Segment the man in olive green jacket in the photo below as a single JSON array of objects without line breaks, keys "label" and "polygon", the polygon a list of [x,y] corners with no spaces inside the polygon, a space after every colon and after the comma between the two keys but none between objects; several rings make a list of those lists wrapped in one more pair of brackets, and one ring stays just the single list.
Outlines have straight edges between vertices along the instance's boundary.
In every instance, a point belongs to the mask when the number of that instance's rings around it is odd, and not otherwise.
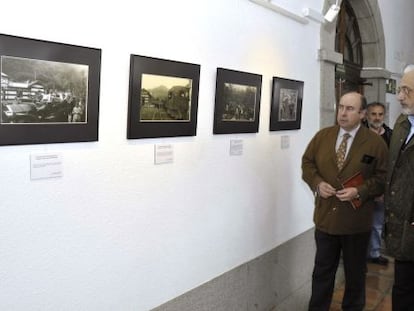
[{"label": "man in olive green jacket", "polygon": [[402,107],[402,113],[396,121],[390,145],[390,159],[387,177],[387,185],[385,195],[385,240],[388,253],[395,258],[394,269],[394,283],[392,293],[392,299],[393,311],[414,310],[414,137],[414,71],[409,71],[403,75],[397,95]]},{"label": "man in olive green jacket", "polygon": [[[366,108],[366,100],[360,93],[352,92],[342,96],[339,103],[337,117],[338,125],[323,129],[316,134],[309,144],[302,158],[302,165],[303,179],[315,193],[315,208],[314,212],[316,252],[314,269],[312,277],[312,294],[308,310],[328,311],[331,303],[336,272],[342,250],[346,285],[342,305],[343,310],[363,311],[365,303],[365,275],[367,250],[371,228],[374,198],[382,194],[384,190],[387,160],[387,147],[383,139],[361,124]],[[336,153],[345,133],[349,133],[346,157],[342,168],[338,168]],[[343,182],[358,173],[362,173],[363,181],[354,186],[348,187],[342,187]],[[360,200],[361,206],[356,208],[350,203],[354,200]]]}]

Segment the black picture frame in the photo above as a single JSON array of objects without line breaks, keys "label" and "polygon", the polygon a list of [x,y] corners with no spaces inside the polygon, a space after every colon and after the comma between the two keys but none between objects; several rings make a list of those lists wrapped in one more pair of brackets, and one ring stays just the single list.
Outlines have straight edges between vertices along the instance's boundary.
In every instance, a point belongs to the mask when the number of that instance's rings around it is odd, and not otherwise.
[{"label": "black picture frame", "polygon": [[196,136],[198,99],[200,70],[200,65],[183,62],[130,54],[130,71],[129,94],[127,138],[131,139],[184,136]]},{"label": "black picture frame", "polygon": [[295,80],[277,77],[273,77],[272,82],[272,98],[271,103],[270,126],[270,131],[291,130],[300,129],[301,123],[303,92],[304,82],[302,81]]},{"label": "black picture frame", "polygon": [[215,103],[214,117],[213,134],[220,134],[245,133],[258,133],[259,123],[262,76],[258,74],[245,72],[222,68],[217,68]]},{"label": "black picture frame", "polygon": [[51,143],[85,142],[98,140],[98,126],[101,58],[101,49],[73,45],[36,39],[0,34],[0,51],[1,85],[0,108],[1,112],[0,123],[0,145],[40,144]]}]

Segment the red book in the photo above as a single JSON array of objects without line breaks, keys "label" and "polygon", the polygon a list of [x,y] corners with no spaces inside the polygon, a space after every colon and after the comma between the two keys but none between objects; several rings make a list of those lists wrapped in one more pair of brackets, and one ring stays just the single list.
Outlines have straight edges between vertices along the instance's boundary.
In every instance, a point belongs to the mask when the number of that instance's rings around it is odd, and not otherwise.
[{"label": "red book", "polygon": [[[362,176],[361,172],[358,172],[352,176],[341,183],[342,187],[344,188],[353,187],[357,187],[361,185],[364,181],[363,174]],[[356,198],[350,201],[350,204],[351,202],[353,208],[355,209],[359,208],[362,204],[361,200],[358,198]]]}]

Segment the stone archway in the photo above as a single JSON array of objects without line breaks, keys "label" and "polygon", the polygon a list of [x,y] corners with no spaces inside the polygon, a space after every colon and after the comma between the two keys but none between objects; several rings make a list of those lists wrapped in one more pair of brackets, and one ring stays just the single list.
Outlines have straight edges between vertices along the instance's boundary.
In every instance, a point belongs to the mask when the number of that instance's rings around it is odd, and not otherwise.
[{"label": "stone archway", "polygon": [[[355,13],[359,27],[362,42],[363,64],[361,74],[361,78],[365,79],[368,83],[364,88],[364,92],[368,102],[375,101],[385,102],[386,84],[386,79],[390,77],[391,73],[385,69],[385,49],[384,34],[381,16],[377,0],[348,0]],[[335,117],[336,113],[335,108],[336,104],[335,87],[335,65],[344,63],[342,54],[335,52],[336,22],[323,24],[321,27],[321,47],[318,54],[321,62],[321,90],[320,113],[320,128],[332,125],[335,121]],[[323,12],[326,12],[335,1],[325,0]]]}]

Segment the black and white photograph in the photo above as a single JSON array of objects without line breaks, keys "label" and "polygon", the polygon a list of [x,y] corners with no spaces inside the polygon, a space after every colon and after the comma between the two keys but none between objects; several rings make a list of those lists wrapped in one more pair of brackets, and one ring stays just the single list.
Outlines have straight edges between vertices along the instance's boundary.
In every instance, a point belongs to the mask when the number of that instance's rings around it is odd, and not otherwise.
[{"label": "black and white photograph", "polygon": [[281,101],[279,107],[279,121],[295,121],[296,119],[297,102],[298,96],[298,90],[294,89],[281,88],[280,91],[280,95]]},{"label": "black and white photograph", "polygon": [[301,81],[276,77],[273,77],[272,84],[272,98],[271,103],[270,126],[270,131],[289,130],[300,129],[301,125],[301,117],[303,94],[303,89],[304,83]]},{"label": "black and white photograph", "polygon": [[140,117],[140,122],[165,122],[190,121],[192,81],[191,79],[167,76],[148,74],[142,74],[141,100]]},{"label": "black and white photograph", "polygon": [[199,79],[200,73],[200,65],[177,61],[137,55],[131,55],[130,60],[130,70],[129,93],[127,138],[132,139],[166,137],[185,136],[196,136]]},{"label": "black and white photograph", "polygon": [[257,91],[256,87],[252,86],[238,84],[232,83],[224,83],[224,95],[223,93],[224,110],[222,116],[222,121],[228,121],[230,122],[235,121],[239,121],[254,122],[255,111],[256,107],[256,95]]},{"label": "black and white photograph", "polygon": [[1,124],[8,124],[25,123],[29,124],[48,123],[55,123],[55,124],[72,122],[77,123],[82,123],[86,122],[87,116],[87,96],[88,66],[84,65],[63,63],[32,59],[3,56],[1,58],[1,107],[2,111],[1,120]]},{"label": "black and white photograph", "polygon": [[0,105],[1,112],[0,121],[0,145],[34,144],[47,143],[82,142],[98,140],[98,122],[100,79],[101,49],[99,49],[68,44],[0,34],[0,66],[1,70]]},{"label": "black and white photograph", "polygon": [[243,133],[253,133],[258,132],[262,75],[221,68],[217,68],[215,106],[213,134],[220,134]]},{"label": "black and white photograph", "polygon": [[393,79],[390,78],[386,80],[386,92],[392,94],[396,94],[396,81],[397,80]]}]

